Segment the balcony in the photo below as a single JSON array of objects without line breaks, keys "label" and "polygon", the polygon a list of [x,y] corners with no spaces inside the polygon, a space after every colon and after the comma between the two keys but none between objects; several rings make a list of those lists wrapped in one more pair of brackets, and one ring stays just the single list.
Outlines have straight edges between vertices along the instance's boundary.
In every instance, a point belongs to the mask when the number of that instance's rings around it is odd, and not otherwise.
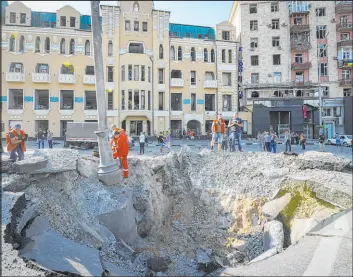
[{"label": "balcony", "polygon": [[307,51],[313,47],[311,46],[310,42],[291,42],[291,50],[294,51],[303,52]]},{"label": "balcony", "polygon": [[344,13],[351,13],[353,8],[353,2],[351,1],[336,1],[336,4],[335,11],[337,14]]},{"label": "balcony", "polygon": [[48,73],[32,73],[32,82],[37,83],[50,83],[51,81],[50,74]]},{"label": "balcony", "polygon": [[95,85],[96,83],[96,79],[95,75],[83,75],[83,84],[91,85]]},{"label": "balcony", "polygon": [[310,26],[308,25],[292,25],[290,28],[290,32],[292,33],[303,32],[310,32]]},{"label": "balcony", "polygon": [[340,22],[342,23],[338,23],[336,26],[336,30],[340,32],[345,31],[351,31],[353,27],[353,23],[351,22]]},{"label": "balcony", "polygon": [[348,46],[352,46],[353,41],[352,39],[350,40],[342,40],[337,42],[337,48]]},{"label": "balcony", "polygon": [[301,63],[297,63],[295,62],[291,64],[291,69],[294,70],[302,70],[311,68],[312,66],[311,62]]},{"label": "balcony", "polygon": [[293,81],[293,86],[300,87],[306,87],[311,85],[311,82],[309,81],[304,82],[306,81],[295,81],[297,80]]},{"label": "balcony", "polygon": [[64,84],[74,84],[76,83],[76,79],[74,74],[59,74],[58,78],[58,82]]},{"label": "balcony", "polygon": [[338,68],[345,69],[349,69],[353,67],[353,59],[341,59],[343,60],[338,60]]},{"label": "balcony", "polygon": [[184,87],[184,80],[181,78],[171,78],[171,82],[170,86],[173,87]]},{"label": "balcony", "polygon": [[349,79],[345,79],[339,80],[339,86],[342,87],[349,86],[351,87],[353,83],[353,78]]},{"label": "balcony", "polygon": [[25,73],[15,72],[7,72],[6,75],[6,81],[9,82],[25,82]]},{"label": "balcony", "polygon": [[291,1],[287,4],[289,4],[289,11],[290,15],[297,14],[302,14],[309,13],[309,12],[311,5],[309,5],[308,1]]},{"label": "balcony", "polygon": [[203,87],[204,88],[217,88],[217,80],[204,80]]}]

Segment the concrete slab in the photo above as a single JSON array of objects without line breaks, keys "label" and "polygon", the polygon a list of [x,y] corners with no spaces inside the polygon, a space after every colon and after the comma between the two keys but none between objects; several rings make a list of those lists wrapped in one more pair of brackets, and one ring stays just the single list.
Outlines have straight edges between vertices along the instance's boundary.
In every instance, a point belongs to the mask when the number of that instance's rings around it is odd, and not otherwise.
[{"label": "concrete slab", "polygon": [[20,161],[15,162],[13,165],[13,169],[15,173],[21,174],[32,173],[38,170],[46,168],[48,163],[48,158],[42,157],[43,156],[40,156],[36,157],[31,157],[27,159]]},{"label": "concrete slab", "polygon": [[46,232],[47,231],[49,231],[50,227],[48,220],[43,216],[40,215],[35,218],[31,224],[27,230],[26,228],[25,236],[29,238],[31,237],[40,235]]},{"label": "concrete slab", "polygon": [[263,240],[263,244],[264,252],[273,248],[277,249],[277,252],[282,252],[283,248],[284,236],[283,225],[280,221],[272,220],[274,221],[266,222],[264,226]]},{"label": "concrete slab", "polygon": [[277,199],[275,199],[266,203],[262,206],[262,214],[266,217],[270,219],[274,219],[284,208],[289,202],[291,198],[291,195],[288,193],[283,196]]},{"label": "concrete slab", "polygon": [[106,272],[106,276],[117,276],[115,277],[122,276],[136,276],[136,274],[129,272],[124,269],[118,265],[103,261],[103,267]]}]

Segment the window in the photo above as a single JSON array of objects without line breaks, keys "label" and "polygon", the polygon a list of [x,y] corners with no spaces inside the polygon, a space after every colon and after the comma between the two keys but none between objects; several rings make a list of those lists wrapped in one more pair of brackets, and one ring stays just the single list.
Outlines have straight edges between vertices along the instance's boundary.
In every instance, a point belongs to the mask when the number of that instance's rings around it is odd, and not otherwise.
[{"label": "window", "polygon": [[74,73],[74,67],[72,65],[68,66],[62,65],[61,68],[60,74],[69,74],[73,75]]},{"label": "window", "polygon": [[141,90],[141,110],[145,110],[145,90]]},{"label": "window", "polygon": [[19,52],[24,52],[24,38],[23,34],[20,38],[19,45]]},{"label": "window", "polygon": [[162,69],[158,69],[158,74],[159,78],[158,81],[159,79],[159,84],[164,84],[164,70]]},{"label": "window", "polygon": [[151,110],[151,91],[148,91],[148,110]]},{"label": "window", "polygon": [[222,98],[222,111],[232,111],[232,105],[231,100],[232,96],[230,95],[223,95]]},{"label": "window", "polygon": [[86,56],[90,56],[91,52],[90,54],[90,41],[88,40],[86,40],[85,45],[85,54]]},{"label": "window", "polygon": [[271,5],[271,12],[278,12],[279,10],[279,6],[278,2],[272,2]]},{"label": "window", "polygon": [[139,81],[139,65],[134,65],[134,81]]},{"label": "window", "polygon": [[23,73],[24,68],[22,63],[11,63],[10,66],[10,72],[17,73]]},{"label": "window", "polygon": [[348,33],[341,33],[340,38],[341,41],[349,40],[350,38],[350,34]]},{"label": "window", "polygon": [[74,106],[74,91],[72,90],[61,90],[60,93],[60,109],[63,110],[73,110]]},{"label": "window", "polygon": [[125,31],[130,31],[131,30],[130,21],[131,20],[126,20],[125,23]]},{"label": "window", "polygon": [[23,90],[21,89],[9,89],[9,100],[8,107],[9,109],[22,110],[23,108]]},{"label": "window", "polygon": [[40,51],[41,41],[39,37],[37,37],[35,41],[35,53],[40,53]]},{"label": "window", "polygon": [[85,91],[85,110],[96,110],[97,108],[96,91]]},{"label": "window", "polygon": [[164,57],[163,52],[163,48],[162,44],[160,44],[159,49],[159,59],[163,59],[163,55]]},{"label": "window", "polygon": [[139,22],[138,21],[134,21],[134,31],[137,31],[138,33],[139,29]]},{"label": "window", "polygon": [[69,54],[70,54],[74,55],[75,53],[75,43],[74,39],[71,39],[70,44]]},{"label": "window", "polygon": [[211,63],[214,63],[215,61],[215,53],[213,48],[211,51]]},{"label": "window", "polygon": [[254,56],[251,56],[251,65],[254,66],[258,66],[259,64],[259,62],[258,55]]},{"label": "window", "polygon": [[228,50],[228,62],[231,63],[232,63],[232,50]]},{"label": "window", "polygon": [[251,84],[258,84],[259,82],[259,73],[251,73]]},{"label": "window", "polygon": [[277,47],[280,46],[280,37],[272,37],[272,45],[273,47]]},{"label": "window", "polygon": [[317,53],[318,57],[327,57],[327,45],[325,44],[318,44],[317,48],[318,52]]},{"label": "window", "polygon": [[196,71],[191,71],[190,81],[190,85],[192,86],[196,86]]},{"label": "window", "polygon": [[15,37],[13,36],[10,37],[9,46],[9,51],[11,52],[15,52]]},{"label": "window", "polygon": [[316,8],[316,16],[319,17],[326,16],[326,8]]},{"label": "window", "polygon": [[107,69],[107,82],[113,82],[114,77],[112,76],[114,75],[113,72],[113,66],[108,66]]},{"label": "window", "polygon": [[121,68],[121,81],[125,81],[125,65],[122,65]]},{"label": "window", "polygon": [[342,48],[342,58],[343,60],[352,59],[353,55],[352,50],[351,48]]},{"label": "window", "polygon": [[181,79],[182,77],[182,72],[179,70],[172,70],[171,73],[171,77],[172,79],[176,78],[177,79]]},{"label": "window", "polygon": [[66,25],[66,16],[60,16],[60,25],[61,27],[65,27]]},{"label": "window", "polygon": [[341,26],[346,26],[348,22],[348,16],[344,15],[346,16],[341,16],[340,19],[340,23],[343,25]]},{"label": "window", "polygon": [[175,50],[174,46],[171,46],[170,49],[170,60],[175,60]]},{"label": "window", "polygon": [[171,110],[174,111],[182,111],[182,93],[171,93]]},{"label": "window", "polygon": [[49,110],[49,90],[35,90],[34,97],[35,110]]},{"label": "window", "polygon": [[147,22],[143,22],[143,32],[147,32],[148,28],[147,26],[148,26]]},{"label": "window", "polygon": [[327,30],[327,25],[323,25],[321,26],[317,26],[316,29],[316,33],[317,39],[322,39],[326,38]]},{"label": "window", "polygon": [[208,52],[207,48],[204,48],[204,62],[208,62]]},{"label": "window", "polygon": [[135,88],[134,93],[134,105],[133,109],[135,110],[139,110],[139,103],[140,105],[139,96],[139,90],[136,90]]},{"label": "window", "polygon": [[274,83],[281,83],[281,72],[274,72],[273,76],[274,78]]},{"label": "window", "polygon": [[276,54],[274,55],[273,56],[273,65],[280,65],[281,63],[281,57],[280,59],[281,55],[280,54]]},{"label": "window", "polygon": [[328,64],[326,63],[320,63],[318,64],[319,76],[328,76]]},{"label": "window", "polygon": [[112,56],[113,54],[113,44],[111,40],[109,40],[108,45],[108,56]]},{"label": "window", "polygon": [[296,77],[295,82],[298,83],[304,83],[304,72],[296,72],[296,76],[294,77]]},{"label": "window", "polygon": [[202,34],[198,34],[198,38],[201,39],[202,39]]},{"label": "window", "polygon": [[215,80],[214,73],[212,72],[205,72],[205,80]]},{"label": "window", "polygon": [[143,54],[144,52],[144,48],[142,43],[130,43],[129,46],[129,53],[138,53]]},{"label": "window", "polygon": [[342,70],[342,79],[345,80],[349,80],[351,77],[351,70]]},{"label": "window", "polygon": [[257,4],[249,4],[249,13],[252,14],[257,13]]},{"label": "window", "polygon": [[128,80],[131,81],[132,81],[132,65],[128,65]]},{"label": "window", "polygon": [[70,17],[70,27],[74,28],[76,23],[76,18],[74,17]]},{"label": "window", "polygon": [[279,29],[279,19],[273,19],[272,22],[272,29]]},{"label": "window", "polygon": [[114,110],[113,105],[113,94],[114,94],[112,90],[111,92],[107,92],[107,98],[108,110]]},{"label": "window", "polygon": [[16,13],[12,12],[10,14],[10,22],[11,24],[15,24],[16,22]]},{"label": "window", "polygon": [[193,46],[191,49],[191,61],[196,61],[196,54],[195,49]]},{"label": "window", "polygon": [[128,110],[132,110],[132,102],[133,96],[132,95],[132,91],[130,88],[128,91]]},{"label": "window", "polygon": [[352,96],[352,89],[343,89],[343,94],[345,97],[348,96]]},{"label": "window", "polygon": [[195,93],[191,93],[191,111],[196,111],[196,95]]},{"label": "window", "polygon": [[222,76],[223,86],[231,86],[231,73],[222,73]]},{"label": "window", "polygon": [[303,54],[295,54],[295,63],[298,63],[302,64],[303,62]]},{"label": "window", "polygon": [[151,67],[148,67],[148,82],[151,82]]},{"label": "window", "polygon": [[230,40],[230,32],[228,31],[222,31],[222,40]]},{"label": "window", "polygon": [[121,92],[121,98],[122,96],[121,101],[121,109],[124,110],[125,110],[125,92],[123,89]]},{"label": "window", "polygon": [[49,71],[49,67],[48,64],[37,64],[36,67],[36,73],[47,73],[48,75]]},{"label": "window", "polygon": [[222,63],[226,63],[226,51],[224,48],[222,51]]},{"label": "window", "polygon": [[331,116],[331,108],[323,108],[323,116]]},{"label": "window", "polygon": [[85,75],[94,75],[95,74],[94,70],[94,66],[86,66]]},{"label": "window", "polygon": [[45,44],[44,49],[45,53],[50,53],[50,39],[48,36],[45,40]]},{"label": "window", "polygon": [[141,81],[145,81],[145,66],[143,65],[141,65]]},{"label": "window", "polygon": [[205,111],[215,111],[215,95],[213,94],[205,94]]},{"label": "window", "polygon": [[164,110],[164,92],[161,92],[160,90],[159,95],[159,99],[158,104],[159,102],[158,109],[159,110],[161,111]]},{"label": "window", "polygon": [[303,19],[301,15],[295,15],[294,18],[294,25],[302,25],[303,23]]},{"label": "window", "polygon": [[182,59],[182,49],[180,45],[178,48],[178,60],[181,61]]},{"label": "window", "polygon": [[65,40],[63,37],[60,44],[60,54],[64,54],[67,52],[65,51],[66,45]]},{"label": "window", "polygon": [[24,13],[20,13],[20,24],[25,24],[26,22],[26,14]]},{"label": "window", "polygon": [[250,47],[253,48],[257,48],[258,46],[258,38],[251,38],[250,41]]},{"label": "window", "polygon": [[257,31],[258,29],[258,21],[256,20],[251,20],[250,23],[250,30],[253,31]]}]

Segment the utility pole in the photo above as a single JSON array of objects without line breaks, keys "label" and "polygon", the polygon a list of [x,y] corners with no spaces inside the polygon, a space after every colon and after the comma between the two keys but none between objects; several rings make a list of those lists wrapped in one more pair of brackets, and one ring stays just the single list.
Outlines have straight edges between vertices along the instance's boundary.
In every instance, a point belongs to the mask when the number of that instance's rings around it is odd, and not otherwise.
[{"label": "utility pole", "polygon": [[95,132],[98,138],[99,153],[100,159],[100,164],[98,168],[98,176],[101,181],[107,185],[112,185],[117,183],[118,177],[121,173],[117,161],[112,158],[112,151],[108,143],[108,134],[106,112],[107,108],[105,91],[104,70],[103,65],[102,42],[102,38],[100,24],[99,1],[91,1],[91,2],[93,45],[95,69],[96,85],[96,94],[98,114],[98,131]]}]

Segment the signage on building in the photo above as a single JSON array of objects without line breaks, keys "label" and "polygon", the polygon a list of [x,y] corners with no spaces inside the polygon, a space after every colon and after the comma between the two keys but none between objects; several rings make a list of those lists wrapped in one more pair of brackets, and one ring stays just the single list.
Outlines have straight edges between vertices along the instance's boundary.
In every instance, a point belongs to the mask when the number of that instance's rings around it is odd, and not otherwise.
[{"label": "signage on building", "polygon": [[24,96],[24,102],[33,102],[33,97],[31,96]]},{"label": "signage on building", "polygon": [[58,103],[59,101],[59,97],[50,97],[50,102]]},{"label": "signage on building", "polygon": [[1,96],[1,102],[7,102],[7,96]]},{"label": "signage on building", "polygon": [[198,99],[197,102],[197,104],[202,104],[203,105],[204,104],[204,100],[202,99]]},{"label": "signage on building", "polygon": [[75,97],[75,103],[83,103],[83,97]]},{"label": "signage on building", "polygon": [[190,99],[184,99],[183,102],[183,104],[190,104],[191,103]]}]

